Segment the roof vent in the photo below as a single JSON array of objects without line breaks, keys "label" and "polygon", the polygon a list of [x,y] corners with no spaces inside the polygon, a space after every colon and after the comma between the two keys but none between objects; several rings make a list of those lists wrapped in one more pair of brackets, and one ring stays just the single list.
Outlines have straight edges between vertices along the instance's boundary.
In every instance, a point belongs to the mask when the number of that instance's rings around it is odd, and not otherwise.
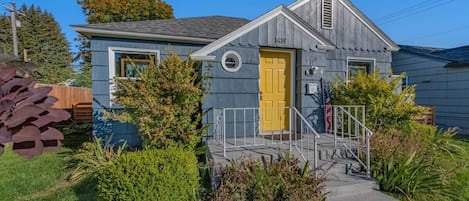
[{"label": "roof vent", "polygon": [[322,28],[325,29],[332,29],[333,27],[333,4],[332,0],[322,0]]}]

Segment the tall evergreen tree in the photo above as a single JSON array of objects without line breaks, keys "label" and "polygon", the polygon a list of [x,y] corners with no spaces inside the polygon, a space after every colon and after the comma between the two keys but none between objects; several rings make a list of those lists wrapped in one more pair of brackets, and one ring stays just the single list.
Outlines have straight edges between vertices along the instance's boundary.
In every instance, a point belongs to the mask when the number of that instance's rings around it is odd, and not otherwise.
[{"label": "tall evergreen tree", "polygon": [[3,53],[13,52],[12,43],[11,44],[12,39],[12,35],[10,31],[12,29],[7,27],[11,26],[10,25],[10,19],[5,15],[7,14],[2,14],[4,15],[0,15],[0,52]]},{"label": "tall evergreen tree", "polygon": [[[161,0],[77,0],[77,2],[82,8],[83,12],[87,17],[87,22],[90,24],[132,21],[138,21],[160,19],[170,19],[174,18],[173,10],[172,6]],[[76,39],[81,42],[78,47],[79,51],[75,58],[75,61],[81,61],[81,75],[78,80],[79,84],[85,86],[91,85],[91,63],[90,42],[85,38],[80,36]]]},{"label": "tall evergreen tree", "polygon": [[[51,13],[33,5],[29,7],[24,4],[18,9],[24,14],[16,17],[21,23],[21,27],[17,28],[19,44],[19,50],[27,49],[28,57],[32,63],[38,64],[38,71],[32,76],[40,83],[53,84],[57,84],[66,80],[74,76],[74,72],[71,66],[72,56],[70,50],[70,45],[63,34],[59,25]],[[12,48],[11,25],[7,15],[2,15],[0,18],[0,47],[6,50],[6,53],[12,54]]]}]

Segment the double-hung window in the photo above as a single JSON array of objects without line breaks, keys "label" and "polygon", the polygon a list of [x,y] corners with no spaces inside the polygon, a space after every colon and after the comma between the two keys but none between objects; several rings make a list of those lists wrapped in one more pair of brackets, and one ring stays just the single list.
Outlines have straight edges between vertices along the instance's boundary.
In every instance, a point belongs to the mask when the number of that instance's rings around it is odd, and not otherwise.
[{"label": "double-hung window", "polygon": [[132,78],[139,79],[139,72],[143,72],[148,66],[152,64],[157,65],[159,58],[159,51],[157,50],[142,49],[124,48],[115,48],[113,47],[109,49],[110,75],[110,79],[116,78]]},{"label": "double-hung window", "polygon": [[[114,78],[121,79],[139,79],[139,72],[143,72],[149,65],[153,64],[157,66],[160,59],[160,50],[144,49],[129,48],[117,47],[108,47],[109,63],[109,77],[110,83],[109,87],[110,93],[110,100],[114,99],[113,93],[115,90]],[[111,100],[111,105],[115,105],[112,102]]]},{"label": "double-hung window", "polygon": [[373,71],[373,69],[375,64],[375,60],[373,59],[352,58],[351,58],[347,59],[347,80],[353,79],[354,78],[358,76],[358,74],[363,73],[361,74],[372,73]]}]

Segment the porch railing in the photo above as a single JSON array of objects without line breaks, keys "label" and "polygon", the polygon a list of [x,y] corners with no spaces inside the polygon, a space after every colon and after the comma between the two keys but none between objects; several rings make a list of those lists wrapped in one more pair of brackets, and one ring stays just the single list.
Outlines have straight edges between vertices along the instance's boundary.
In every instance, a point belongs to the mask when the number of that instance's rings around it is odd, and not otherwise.
[{"label": "porch railing", "polygon": [[359,162],[361,166],[365,168],[368,176],[370,176],[370,137],[374,134],[370,129],[366,127],[365,122],[365,106],[355,106],[349,105],[345,106],[337,105],[332,105],[332,109],[333,119],[332,117],[333,130],[328,130],[327,132],[334,135],[334,143],[335,147],[341,145]]},{"label": "porch railing", "polygon": [[223,154],[226,159],[228,149],[243,148],[256,146],[277,145],[287,145],[291,152],[294,147],[305,162],[313,157],[313,167],[309,167],[316,169],[318,164],[317,147],[317,143],[319,135],[311,125],[295,107],[284,107],[280,108],[221,108],[213,109],[214,119],[213,129],[214,139],[223,147]]}]

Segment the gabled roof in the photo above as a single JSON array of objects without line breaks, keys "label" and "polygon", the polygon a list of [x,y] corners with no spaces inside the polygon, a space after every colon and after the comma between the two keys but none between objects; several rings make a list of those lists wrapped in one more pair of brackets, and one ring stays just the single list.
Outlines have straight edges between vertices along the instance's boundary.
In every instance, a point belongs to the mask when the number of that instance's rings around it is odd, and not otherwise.
[{"label": "gabled roof", "polygon": [[[338,0],[336,1],[340,3],[356,17],[360,21],[388,46],[387,50],[392,51],[397,51],[399,50],[399,46],[392,40],[374,23],[356,7],[353,3],[348,0]],[[292,4],[288,7],[289,9],[294,10],[311,1],[312,0],[298,0]]]},{"label": "gabled roof", "polygon": [[88,37],[93,36],[98,36],[141,39],[160,40],[162,39],[172,41],[189,42],[207,44],[233,31],[249,22],[247,19],[221,16],[208,16],[206,17],[201,17],[174,19],[124,22],[98,24],[80,25],[73,25],[72,27],[78,32]]},{"label": "gabled roof", "polygon": [[464,46],[456,48],[446,49],[442,48],[426,47],[416,46],[412,46],[400,45],[402,51],[404,51],[433,58],[447,61],[449,63],[444,67],[469,67],[469,46]]},{"label": "gabled roof", "polygon": [[434,53],[434,54],[451,59],[452,60],[460,62],[464,62],[469,63],[469,46],[463,46],[461,47],[455,48],[442,50]]},{"label": "gabled roof", "polygon": [[403,45],[399,45],[400,49],[400,51],[405,51],[411,53],[425,56],[441,60],[452,61],[447,58],[434,54],[433,53],[443,50],[445,49],[443,48],[428,47],[418,46],[413,46]]},{"label": "gabled roof", "polygon": [[282,15],[288,20],[292,22],[296,25],[311,37],[318,41],[320,45],[317,47],[320,49],[331,50],[335,49],[334,44],[327,39],[310,25],[286,7],[282,5],[269,12],[257,18],[249,23],[245,25],[217,40],[211,43],[199,50],[193,53],[191,57],[197,60],[214,60],[214,57],[208,55],[232,41],[253,30],[263,24],[267,22],[280,15]]}]

